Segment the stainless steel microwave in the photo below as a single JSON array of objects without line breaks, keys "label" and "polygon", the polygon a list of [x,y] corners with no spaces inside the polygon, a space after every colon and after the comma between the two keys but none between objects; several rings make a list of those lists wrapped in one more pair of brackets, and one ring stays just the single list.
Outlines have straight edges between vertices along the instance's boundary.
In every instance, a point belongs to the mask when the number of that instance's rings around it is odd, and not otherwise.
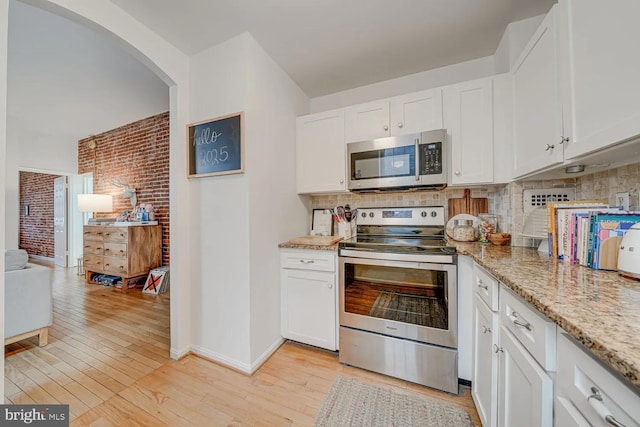
[{"label": "stainless steel microwave", "polygon": [[419,133],[352,143],[347,144],[347,156],[349,180],[349,191],[356,192],[409,191],[411,190],[442,189],[447,185],[447,169],[446,130],[436,130]]}]

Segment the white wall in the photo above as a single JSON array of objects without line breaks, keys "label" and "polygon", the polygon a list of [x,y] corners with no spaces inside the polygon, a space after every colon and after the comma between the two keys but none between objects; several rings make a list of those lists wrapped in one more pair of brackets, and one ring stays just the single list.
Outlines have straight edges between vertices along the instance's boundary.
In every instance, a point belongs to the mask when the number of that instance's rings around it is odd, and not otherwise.
[{"label": "white wall", "polygon": [[[6,146],[6,111],[7,88],[6,84],[7,80],[7,46],[8,10],[8,0],[0,0],[0,212],[5,212],[5,188],[6,162],[5,150]],[[0,340],[4,343],[4,274],[0,274]],[[0,221],[0,253],[4,254],[5,246],[5,225],[3,221]],[[0,381],[0,395],[4,397],[4,375]],[[4,272],[4,255],[0,260],[0,271]],[[0,362],[0,372],[4,372],[4,357]]]},{"label": "white wall", "polygon": [[314,113],[394,96],[447,85],[489,76],[495,74],[493,56],[486,57],[436,69],[360,87],[324,96],[311,99],[310,112]]},{"label": "white wall", "polygon": [[495,73],[500,73],[509,72],[521,53],[526,44],[529,40],[544,18],[545,15],[541,15],[519,21],[513,22],[508,25],[498,46],[494,55],[495,69]]},{"label": "white wall", "polygon": [[[192,196],[190,208],[190,232],[193,236],[192,277],[193,285],[191,307],[194,349],[199,353],[246,371],[250,367],[249,344],[250,311],[249,270],[250,263],[249,244],[249,182],[248,173],[195,179],[189,183]],[[246,110],[247,106],[247,79],[249,63],[249,36],[244,34],[193,56],[190,63],[190,122],[196,122]],[[247,136],[248,132],[245,119],[245,145],[249,143]]]},{"label": "white wall", "polygon": [[250,235],[251,349],[252,370],[268,356],[270,351],[281,342],[280,323],[280,277],[278,244],[296,236],[308,234],[308,223],[307,198],[303,199],[296,194],[295,175],[295,117],[308,113],[309,99],[302,91],[252,37],[250,43],[249,108],[247,116],[248,129],[247,136],[247,173],[250,179],[249,221]]}]

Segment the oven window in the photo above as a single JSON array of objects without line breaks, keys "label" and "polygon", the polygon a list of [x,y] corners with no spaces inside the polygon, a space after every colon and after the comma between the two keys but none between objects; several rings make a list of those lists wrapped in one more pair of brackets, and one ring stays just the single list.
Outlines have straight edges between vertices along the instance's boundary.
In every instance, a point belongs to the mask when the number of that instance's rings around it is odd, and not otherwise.
[{"label": "oven window", "polygon": [[448,329],[447,272],[441,271],[346,263],[345,268],[345,285],[344,306],[345,312],[371,317],[402,322],[440,329]]},{"label": "oven window", "polygon": [[401,146],[403,147],[375,150],[351,154],[351,162],[352,180],[367,179],[374,179],[388,177],[396,177],[411,176],[415,175],[415,146]]}]

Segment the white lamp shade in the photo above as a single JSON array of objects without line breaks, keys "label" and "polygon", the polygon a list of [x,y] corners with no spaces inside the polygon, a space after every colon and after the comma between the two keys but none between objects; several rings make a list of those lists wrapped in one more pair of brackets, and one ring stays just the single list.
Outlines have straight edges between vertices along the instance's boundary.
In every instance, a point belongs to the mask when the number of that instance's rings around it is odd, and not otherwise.
[{"label": "white lamp shade", "polygon": [[93,194],[78,194],[78,210],[81,212],[113,212],[113,198],[111,195]]}]

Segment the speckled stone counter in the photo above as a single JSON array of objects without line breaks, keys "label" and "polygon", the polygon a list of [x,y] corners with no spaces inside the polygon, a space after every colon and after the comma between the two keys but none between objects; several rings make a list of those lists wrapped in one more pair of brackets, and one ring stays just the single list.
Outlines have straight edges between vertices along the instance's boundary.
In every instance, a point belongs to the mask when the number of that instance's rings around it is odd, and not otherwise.
[{"label": "speckled stone counter", "polygon": [[328,246],[326,245],[309,245],[293,244],[287,241],[279,244],[278,247],[280,248],[297,249],[314,250],[331,251],[338,252],[338,243],[333,244]]},{"label": "speckled stone counter", "polygon": [[529,248],[450,242],[456,246],[460,254],[469,256],[507,286],[584,345],[599,359],[640,389],[640,282],[621,277],[615,272],[600,271],[581,266],[571,265],[560,260],[554,261],[548,255]]}]

